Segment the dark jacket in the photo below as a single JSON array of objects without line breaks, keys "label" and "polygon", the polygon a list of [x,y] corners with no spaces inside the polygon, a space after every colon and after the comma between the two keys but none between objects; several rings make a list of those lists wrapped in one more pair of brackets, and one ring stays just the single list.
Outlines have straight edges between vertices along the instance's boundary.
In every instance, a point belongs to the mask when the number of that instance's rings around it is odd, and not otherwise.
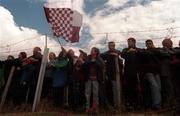
[{"label": "dark jacket", "polygon": [[13,60],[9,60],[1,61],[0,65],[1,64],[3,66],[4,70],[4,77],[5,85],[7,81],[9,76],[10,71],[12,66],[15,66],[16,68],[15,73],[14,71],[14,76],[17,71],[18,73],[17,68],[18,67],[22,66],[21,65],[21,61],[19,59],[15,59]]},{"label": "dark jacket", "polygon": [[161,76],[166,77],[171,77],[172,73],[171,72],[171,62],[172,58],[175,54],[175,53],[174,49],[170,48],[172,49],[164,48],[159,48],[159,57],[161,62],[160,63],[160,72]]},{"label": "dark jacket", "polygon": [[99,82],[105,81],[104,80],[105,76],[104,72],[105,74],[104,69],[105,71],[105,66],[103,61],[102,58],[98,57],[97,58],[95,62],[93,62],[91,61],[91,57],[89,56],[83,65],[84,66],[82,66],[85,78],[85,82],[86,81],[89,79],[90,73],[90,65],[93,63],[95,63],[96,73],[96,77]]},{"label": "dark jacket", "polygon": [[[25,59],[23,62],[27,62],[28,60],[28,63],[27,64],[23,66],[23,70],[21,80],[23,83],[24,81],[27,82],[32,85],[35,86],[37,82],[40,70],[42,58],[42,56],[39,52],[39,54],[33,55]],[[30,58],[33,58],[37,61],[31,61]]]},{"label": "dark jacket", "polygon": [[127,75],[137,75],[139,63],[139,54],[138,53],[140,49],[138,48],[133,48],[136,49],[136,52],[128,52],[129,48],[125,48],[124,50],[123,48],[121,55],[123,59],[124,57],[125,63],[124,71],[125,75],[125,76],[130,77]]},{"label": "dark jacket", "polygon": [[[116,65],[115,60],[116,56],[110,54],[113,53],[118,53],[116,54],[120,55],[120,51],[116,50],[110,51],[110,50],[102,54],[101,55],[101,56],[103,59],[105,63],[106,68],[106,72],[109,80],[116,80],[116,68],[115,63]],[[118,57],[119,63],[119,68],[121,74],[122,72],[123,64],[121,59]]]},{"label": "dark jacket", "polygon": [[158,57],[157,49],[155,48],[151,49],[141,49],[139,52],[139,57],[138,55],[139,59],[139,64],[140,62],[139,67],[139,72],[144,73],[142,74],[149,73],[159,73],[160,71],[160,61]]}]

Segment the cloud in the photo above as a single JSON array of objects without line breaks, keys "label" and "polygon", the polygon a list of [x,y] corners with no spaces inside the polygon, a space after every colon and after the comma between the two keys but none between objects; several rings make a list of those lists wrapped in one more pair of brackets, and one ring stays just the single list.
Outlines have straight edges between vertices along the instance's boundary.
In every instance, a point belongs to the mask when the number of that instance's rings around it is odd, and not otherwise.
[{"label": "cloud", "polygon": [[[0,59],[3,59],[7,57],[7,55],[11,54],[17,57],[18,53],[22,51],[24,51],[28,53],[28,55],[32,55],[32,51],[35,46],[38,46],[42,48],[43,50],[45,43],[45,35],[40,34],[36,29],[31,29],[33,28],[19,26],[15,23],[14,18],[10,11],[2,6],[0,6],[0,25],[4,28],[0,28]],[[50,49],[50,51],[52,51],[56,53],[57,54],[61,51],[60,46],[58,42],[51,36],[53,35],[48,35],[48,46]],[[81,13],[83,13],[82,6],[79,7],[79,4],[83,5],[83,1],[79,0],[73,1],[73,4],[70,4],[71,1],[69,0],[68,4],[64,4],[64,5],[68,5],[74,9],[75,9]],[[73,44],[68,43],[62,40],[61,41],[62,45],[68,50],[73,48],[76,52],[76,54],[78,54],[78,50],[80,47]],[[57,0],[50,0],[51,2],[52,3],[58,6],[63,4],[56,4],[57,2]],[[27,1],[31,3],[37,1],[28,0]],[[40,1],[43,2],[45,2],[45,0]],[[61,0],[64,1],[66,0]]]},{"label": "cloud", "polygon": [[110,0],[105,4],[110,6],[113,7],[118,7],[123,5],[128,1],[126,0]]},{"label": "cloud", "polygon": [[[11,54],[17,57],[18,53],[22,51],[26,51],[30,56],[32,53],[32,49],[36,46],[38,46],[42,48],[43,50],[45,43],[45,36],[40,34],[34,29],[29,28],[25,27],[19,27],[14,21],[12,14],[5,8],[1,6],[0,7],[0,26],[1,24],[0,33],[0,57],[3,58],[7,57],[7,55]],[[48,44],[49,43],[54,45],[58,43],[53,40],[47,39],[49,40]],[[52,49],[53,51],[53,48]]]},{"label": "cloud", "polygon": [[[116,41],[118,49],[124,48],[126,44],[126,39],[129,37],[136,37],[139,47],[144,47],[142,43],[144,43],[145,39],[153,39],[156,45],[157,46],[161,46],[161,42],[164,36],[171,34],[167,30],[157,31],[151,31],[158,29],[164,29],[172,27],[177,27],[180,23],[180,16],[178,15],[179,5],[180,2],[177,0],[168,1],[170,0],[127,0],[102,0],[101,4],[99,1],[91,0],[73,0],[73,4],[71,4],[71,0],[67,2],[67,6],[72,7],[77,10],[83,14],[83,25],[81,31],[81,37],[80,42],[74,45],[74,46],[85,49],[86,51],[90,51],[93,46],[97,46],[104,52],[107,48],[107,41]],[[56,3],[57,8],[62,4],[57,0],[48,0],[48,3]],[[179,29],[173,30],[174,35],[180,36]],[[178,38],[172,38],[176,46],[178,42]],[[134,31],[142,31],[144,30],[148,32],[131,32]],[[110,33],[112,32],[125,32],[123,33]],[[107,37],[107,33],[109,33]]]},{"label": "cloud", "polygon": [[[54,6],[59,7],[63,1],[67,1],[62,5],[66,5],[69,7],[80,12],[83,16],[83,25],[81,29],[81,37],[79,43],[71,44],[65,42],[61,40],[62,43],[67,49],[72,48],[77,52],[79,48],[89,52],[91,47],[95,46],[99,47],[104,52],[107,48],[107,42],[111,41],[115,41],[118,49],[123,49],[126,45],[126,41],[128,37],[135,37],[138,43],[138,47],[143,47],[143,44],[146,39],[153,39],[156,45],[157,46],[161,46],[161,42],[164,37],[173,33],[173,37],[174,36],[180,36],[180,27],[173,30],[169,29],[169,32],[167,28],[174,27],[178,27],[180,24],[180,17],[179,13],[180,9],[180,0],[102,0],[101,2],[97,2],[94,0],[72,0],[73,2],[71,4],[71,0],[42,0],[43,4],[46,1],[47,3],[51,3],[54,8]],[[39,46],[43,48],[44,44],[44,35],[38,34],[37,30],[26,27],[21,27],[17,25],[14,21],[12,14],[4,7],[0,6],[0,25],[4,28],[0,28],[0,53],[3,57],[10,53],[17,55],[20,50],[25,49],[30,55],[34,46]],[[51,36],[51,39],[48,39],[48,44],[51,50],[57,53],[60,51],[58,42],[54,41]],[[179,40],[179,37],[172,38],[174,43],[176,47]],[[151,31],[155,29],[165,29],[160,31]],[[143,30],[147,32],[132,32],[135,31],[143,31]],[[92,10],[91,9],[90,5],[93,5]],[[121,32],[123,33],[116,33]]]},{"label": "cloud", "polygon": [[[127,2],[124,0],[109,0],[104,6],[106,7],[105,8],[97,11],[94,16],[89,17],[88,24],[90,27],[90,31],[92,34],[93,39],[91,40],[89,44],[95,45],[93,44],[102,40],[104,41],[105,36],[107,35],[105,33],[109,33],[108,38],[106,38],[106,41],[116,41],[117,43],[118,48],[122,48],[120,44],[126,44],[126,39],[131,36],[135,37],[139,43],[141,43],[145,41],[145,39],[152,39],[156,42],[154,43],[158,46],[162,46],[161,45],[162,38],[166,36],[168,32],[167,30],[158,31],[142,32],[140,32],[136,33],[131,31],[153,30],[156,29],[165,29],[171,27],[176,27],[180,25],[180,15],[178,15],[178,13],[180,9],[180,1],[178,0],[157,0],[130,0]],[[173,31],[174,35],[180,36],[180,29],[178,28]],[[173,41],[176,46],[178,42],[178,38],[172,38]],[[104,37],[98,37],[96,33],[104,33],[104,34],[101,35]],[[126,32],[124,33],[111,33],[109,32]]]},{"label": "cloud", "polygon": [[80,12],[81,13],[83,13],[83,10],[82,10],[84,2],[83,0],[47,0],[45,5],[49,6],[47,7],[59,8],[63,7],[70,8],[74,9]]},{"label": "cloud", "polygon": [[[74,48],[75,52],[78,52],[78,49],[77,48],[85,50],[87,49],[87,45],[84,43],[88,42],[89,39],[91,39],[90,36],[87,37],[88,34],[86,33],[89,33],[89,30],[87,25],[86,24],[86,20],[88,20],[89,19],[83,9],[84,5],[84,1],[82,0],[47,0],[45,6],[53,8],[63,8],[61,7],[72,8],[72,9],[77,11],[82,14],[83,14],[83,23],[80,34],[81,35],[81,39],[80,39],[79,43],[75,43],[71,44],[66,42],[62,40],[61,41],[62,45],[67,47],[67,49],[72,48]],[[84,31],[86,34],[87,35],[84,35]]]}]

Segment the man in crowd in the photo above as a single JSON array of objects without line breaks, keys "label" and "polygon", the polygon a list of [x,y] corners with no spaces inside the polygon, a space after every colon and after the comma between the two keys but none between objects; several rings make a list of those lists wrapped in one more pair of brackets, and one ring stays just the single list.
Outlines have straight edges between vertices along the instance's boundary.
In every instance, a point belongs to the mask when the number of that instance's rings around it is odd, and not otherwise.
[{"label": "man in crowd", "polygon": [[40,69],[42,57],[41,50],[41,48],[37,47],[36,46],[33,50],[33,55],[27,58],[23,61],[22,66],[24,67],[21,79],[21,84],[25,86],[28,86],[29,88],[29,92],[27,93],[28,99],[28,103],[33,103],[34,98],[36,89],[36,86],[37,82]]},{"label": "man in crowd", "polygon": [[[106,88],[108,100],[112,106],[116,108],[117,106],[117,92],[116,77],[116,63],[115,59],[118,58],[118,64],[120,72],[119,75],[123,74],[122,73],[122,67],[123,69],[122,61],[119,57],[120,55],[120,51],[116,49],[115,48],[115,43],[112,41],[108,43],[108,48],[109,50],[102,54],[101,55],[101,56],[103,59],[105,63],[106,67],[107,81],[106,80],[107,84],[106,82],[107,90]],[[120,78],[119,76],[118,78]]]},{"label": "man in crowd", "polygon": [[[144,78],[143,84],[144,90],[143,92],[145,93],[143,97],[144,97],[145,100],[149,99],[149,97],[147,93],[148,92],[144,89],[150,87],[150,93],[151,99],[150,99],[152,106],[151,104],[152,109],[157,110],[161,108],[161,88],[160,71],[160,62],[156,54],[156,50],[157,50],[154,45],[152,40],[148,39],[150,40],[146,40],[145,44],[147,49],[141,50],[140,54],[141,62],[140,69],[142,74]],[[146,80],[147,84],[145,84],[144,80],[145,82]],[[145,105],[148,103],[144,104]]]},{"label": "man in crowd", "polygon": [[139,77],[138,70],[137,70],[139,62],[138,55],[139,48],[136,47],[136,40],[134,38],[130,38],[127,40],[128,46],[128,48],[123,49],[122,52],[121,56],[125,59],[124,75],[124,79],[123,81],[125,85],[124,86],[125,98],[126,106],[128,109],[129,110],[133,110],[133,108],[137,108],[138,102],[138,93],[140,89],[138,83],[139,85]]},{"label": "man in crowd", "polygon": [[160,69],[162,89],[162,97],[163,102],[162,102],[165,107],[167,107],[171,105],[173,105],[175,98],[174,100],[175,96],[175,93],[173,84],[173,80],[171,68],[171,64],[172,56],[174,56],[175,52],[173,48],[172,50],[173,43],[171,39],[170,39],[167,38],[162,41],[163,48],[159,49],[160,59],[161,63],[160,61]]}]

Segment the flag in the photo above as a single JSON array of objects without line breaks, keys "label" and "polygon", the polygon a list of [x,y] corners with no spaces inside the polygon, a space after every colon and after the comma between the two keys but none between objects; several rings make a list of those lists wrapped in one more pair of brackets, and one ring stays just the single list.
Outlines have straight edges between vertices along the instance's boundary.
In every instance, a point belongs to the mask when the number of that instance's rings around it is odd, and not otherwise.
[{"label": "flag", "polygon": [[45,7],[44,5],[44,9],[47,20],[50,25],[53,32],[53,35],[57,37],[63,37],[66,41],[71,42],[78,42],[79,40],[79,34],[80,28],[82,24],[82,16],[79,12],[75,10],[71,10],[70,8],[55,8]]}]

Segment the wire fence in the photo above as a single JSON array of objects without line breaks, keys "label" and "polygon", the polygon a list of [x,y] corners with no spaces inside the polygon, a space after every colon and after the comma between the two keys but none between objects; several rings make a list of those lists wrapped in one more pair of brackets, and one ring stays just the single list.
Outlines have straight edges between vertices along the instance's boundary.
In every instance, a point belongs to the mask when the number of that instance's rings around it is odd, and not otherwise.
[{"label": "wire fence", "polygon": [[[180,35],[175,34],[175,32],[178,32],[180,28],[180,27],[171,27],[167,28],[151,29],[144,30],[128,31],[122,31],[106,32],[102,32],[96,33],[97,32],[85,33],[83,34],[89,34],[94,37],[99,36],[96,38],[104,38],[104,40],[102,41],[98,41],[102,39],[93,39],[96,41],[92,42],[91,41],[91,46],[103,46],[108,44],[109,37],[110,39],[111,37],[109,36],[114,36],[119,37],[117,36],[122,35],[126,37],[134,37],[139,41],[137,42],[143,42],[145,41],[144,37],[140,38],[136,37],[136,36],[140,34],[147,35],[149,32],[152,37],[153,41],[159,41],[166,37],[171,38],[174,40],[179,37],[180,37]],[[40,36],[35,36],[33,37],[32,37],[18,41],[11,43],[6,44],[8,45],[1,45],[0,48],[1,48],[0,55],[1,58],[7,57],[8,54],[12,54],[16,55],[21,51],[29,51],[33,49],[33,47],[29,48],[25,48],[24,45],[26,41],[26,45],[29,41],[34,41],[38,37]],[[125,45],[126,43],[126,39],[117,39],[114,41],[115,40],[111,40],[118,44],[122,44]],[[54,42],[56,43],[49,42],[51,43],[47,46],[50,48],[58,48],[60,47],[58,43]],[[79,44],[68,44],[67,43],[63,44],[63,46],[68,46],[66,47],[75,46],[75,47]],[[161,33],[166,36],[152,36],[152,32],[154,32],[154,35]],[[175,43],[174,46],[178,46],[178,43]],[[12,50],[12,48],[16,48],[17,50]],[[17,49],[18,47],[21,49]],[[49,37],[52,36],[51,34]],[[42,41],[42,40],[43,39],[39,40]],[[27,53],[30,54],[30,52]],[[51,41],[50,39],[49,41]],[[57,49],[56,51],[58,51]]]}]

